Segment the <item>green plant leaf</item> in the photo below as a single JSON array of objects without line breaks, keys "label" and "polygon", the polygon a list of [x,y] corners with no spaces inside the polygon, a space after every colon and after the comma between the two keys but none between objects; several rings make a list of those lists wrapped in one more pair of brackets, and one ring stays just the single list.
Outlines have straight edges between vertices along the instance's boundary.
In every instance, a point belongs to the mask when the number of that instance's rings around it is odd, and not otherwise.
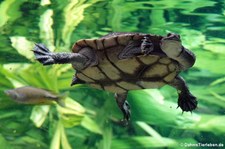
[{"label": "green plant leaf", "polygon": [[13,149],[11,145],[10,146],[10,142],[9,144],[7,140],[6,141],[4,137],[0,134],[0,142],[1,148],[9,149]]},{"label": "green plant leaf", "polygon": [[32,111],[30,118],[32,120],[36,127],[41,127],[45,120],[46,120],[48,112],[49,112],[50,108],[50,107],[49,105],[46,105],[42,106],[35,106]]},{"label": "green plant leaf", "polygon": [[164,144],[164,142],[163,137],[159,134],[151,127],[145,123],[143,122],[137,121],[139,122],[136,122],[139,127],[140,127],[145,131],[159,142],[161,143],[159,144],[165,145],[167,144]]},{"label": "green plant leaf", "polygon": [[34,47],[34,43],[26,39],[26,37],[18,36],[12,36],[14,37],[10,37],[10,39],[12,43],[12,47],[14,47],[17,51],[17,52],[25,57],[30,60],[33,58],[33,52],[31,51],[33,48]]},{"label": "green plant leaf", "polygon": [[150,148],[155,148],[162,147],[160,148],[167,147],[174,147],[178,146],[178,143],[175,141],[171,139],[165,138],[163,138],[163,142],[164,142],[162,145],[161,141],[158,140],[152,137],[140,136],[135,136],[137,137],[133,137],[118,139],[114,139],[112,140],[112,144],[111,148],[120,149],[130,149],[137,148],[141,149]]},{"label": "green plant leaf", "polygon": [[60,123],[60,129],[61,127],[60,131],[61,135],[61,140],[62,148],[65,149],[72,149],[72,148],[69,143],[67,139],[67,137],[65,133],[64,126],[63,127],[62,123]]},{"label": "green plant leaf", "polygon": [[102,134],[102,131],[97,123],[91,119],[91,118],[86,115],[83,119],[81,125],[82,126],[90,131],[98,134]]},{"label": "green plant leaf", "polygon": [[53,22],[53,18],[52,20],[53,13],[54,13],[52,9],[49,9],[47,10],[41,15],[39,24],[40,30],[40,37],[42,40],[44,44],[46,44],[47,47],[52,51],[56,50],[55,49],[54,42],[54,33],[52,28]]},{"label": "green plant leaf", "polygon": [[60,149],[60,141],[61,133],[60,135],[61,131],[60,121],[58,121],[57,125],[54,132],[54,135],[51,142],[50,149]]}]

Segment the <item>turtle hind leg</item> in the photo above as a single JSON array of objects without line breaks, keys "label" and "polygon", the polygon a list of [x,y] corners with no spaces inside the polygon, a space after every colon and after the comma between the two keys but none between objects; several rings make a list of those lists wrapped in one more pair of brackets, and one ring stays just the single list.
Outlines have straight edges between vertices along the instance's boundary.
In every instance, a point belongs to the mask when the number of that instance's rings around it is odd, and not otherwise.
[{"label": "turtle hind leg", "polygon": [[52,55],[52,54],[49,49],[44,46],[45,45],[38,43],[40,44],[36,43],[38,44],[35,44],[35,46],[33,50],[34,54],[36,58],[36,60],[37,60],[44,65],[47,65],[54,64],[54,60],[51,55]]},{"label": "turtle hind leg", "polygon": [[127,95],[127,93],[123,93],[117,94],[116,92],[115,96],[116,100],[118,106],[122,112],[124,117],[122,121],[123,124],[126,125],[127,125],[129,120],[130,120],[130,117],[131,113],[129,104],[127,100],[126,101]]},{"label": "turtle hind leg", "polygon": [[178,76],[175,77],[173,82],[169,83],[170,85],[177,89],[178,93],[178,107],[179,107],[183,110],[181,111],[189,112],[187,111],[192,111],[197,108],[197,105],[198,103],[195,96],[192,95],[189,90],[188,87],[182,77]]},{"label": "turtle hind leg", "polygon": [[[35,44],[35,46],[33,50],[35,56],[38,61],[44,65],[60,64],[71,63],[75,66],[76,66],[81,69],[87,66],[88,65],[87,62],[89,62],[89,58],[84,55],[83,55],[79,53],[64,53],[66,52],[58,53],[54,53],[52,52],[42,44]],[[89,49],[84,49],[83,51],[87,53],[91,51]]]}]

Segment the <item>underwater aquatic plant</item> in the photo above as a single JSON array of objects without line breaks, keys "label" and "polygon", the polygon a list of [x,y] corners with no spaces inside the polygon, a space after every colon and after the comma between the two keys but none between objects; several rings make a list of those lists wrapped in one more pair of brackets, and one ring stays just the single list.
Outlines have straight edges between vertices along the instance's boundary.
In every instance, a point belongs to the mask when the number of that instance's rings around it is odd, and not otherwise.
[{"label": "underwater aquatic plant", "polygon": [[[86,1],[82,0],[64,1],[55,0],[29,1],[6,0],[0,2],[0,37],[1,41],[0,70],[0,143],[2,148],[46,148],[50,147],[56,149],[61,147],[66,149],[73,148],[121,148],[125,149],[159,147],[174,147],[181,148],[184,143],[223,143],[225,127],[224,107],[225,109],[224,92],[224,66],[225,56],[222,50],[224,46],[224,9],[220,2],[208,0],[167,1],[163,0],[155,1],[134,1],[114,0],[110,1],[90,0]],[[180,34],[184,45],[193,50],[198,57],[193,69],[182,74],[189,83],[190,88],[199,100],[199,108],[193,114],[187,113],[182,114],[181,110],[176,110],[176,90],[166,87],[156,90],[133,91],[128,97],[129,102],[133,110],[132,123],[125,128],[117,124],[120,117],[120,111],[116,107],[112,94],[96,90],[80,85],[70,88],[69,84],[74,73],[70,65],[49,67],[45,68],[35,62],[31,49],[35,46],[32,41],[44,43],[52,51],[61,52],[57,49],[68,50],[77,39],[99,37],[113,31],[153,33],[162,35],[168,32],[175,32]],[[19,105],[13,102],[4,94],[4,90],[28,85],[48,89],[57,93],[69,91],[69,95],[66,99],[66,108],[54,105],[38,106]]]}]

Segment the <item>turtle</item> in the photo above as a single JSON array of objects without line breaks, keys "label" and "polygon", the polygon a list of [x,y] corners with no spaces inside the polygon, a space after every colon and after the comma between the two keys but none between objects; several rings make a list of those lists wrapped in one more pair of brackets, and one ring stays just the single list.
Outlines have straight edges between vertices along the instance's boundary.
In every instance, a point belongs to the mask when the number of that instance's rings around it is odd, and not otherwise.
[{"label": "turtle", "polygon": [[123,120],[128,122],[130,120],[131,110],[127,98],[128,92],[132,90],[138,90],[150,88],[159,88],[165,85],[169,85],[175,88],[178,92],[178,105],[182,110],[184,112],[192,111],[196,108],[198,103],[195,96],[190,91],[184,79],[178,74],[182,71],[186,70],[194,65],[196,58],[193,52],[192,52],[183,46],[180,35],[175,33],[169,33],[164,36],[145,33],[113,32],[101,37],[97,39],[83,39],[76,41],[72,48],[72,52],[68,53],[64,52],[58,53],[51,52],[46,46],[41,43],[36,43],[33,50],[36,60],[45,65],[71,63],[73,68],[76,70],[72,80],[71,86],[77,84],[87,84],[94,88],[105,90],[114,93],[117,104],[123,114]]}]

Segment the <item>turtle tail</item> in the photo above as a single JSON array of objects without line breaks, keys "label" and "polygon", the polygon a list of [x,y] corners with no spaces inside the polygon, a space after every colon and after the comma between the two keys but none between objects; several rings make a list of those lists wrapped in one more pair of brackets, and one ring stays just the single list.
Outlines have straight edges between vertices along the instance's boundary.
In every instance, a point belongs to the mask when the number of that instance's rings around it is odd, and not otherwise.
[{"label": "turtle tail", "polygon": [[78,84],[85,84],[85,81],[83,81],[76,77],[76,72],[75,75],[73,77],[71,84],[71,86]]}]

